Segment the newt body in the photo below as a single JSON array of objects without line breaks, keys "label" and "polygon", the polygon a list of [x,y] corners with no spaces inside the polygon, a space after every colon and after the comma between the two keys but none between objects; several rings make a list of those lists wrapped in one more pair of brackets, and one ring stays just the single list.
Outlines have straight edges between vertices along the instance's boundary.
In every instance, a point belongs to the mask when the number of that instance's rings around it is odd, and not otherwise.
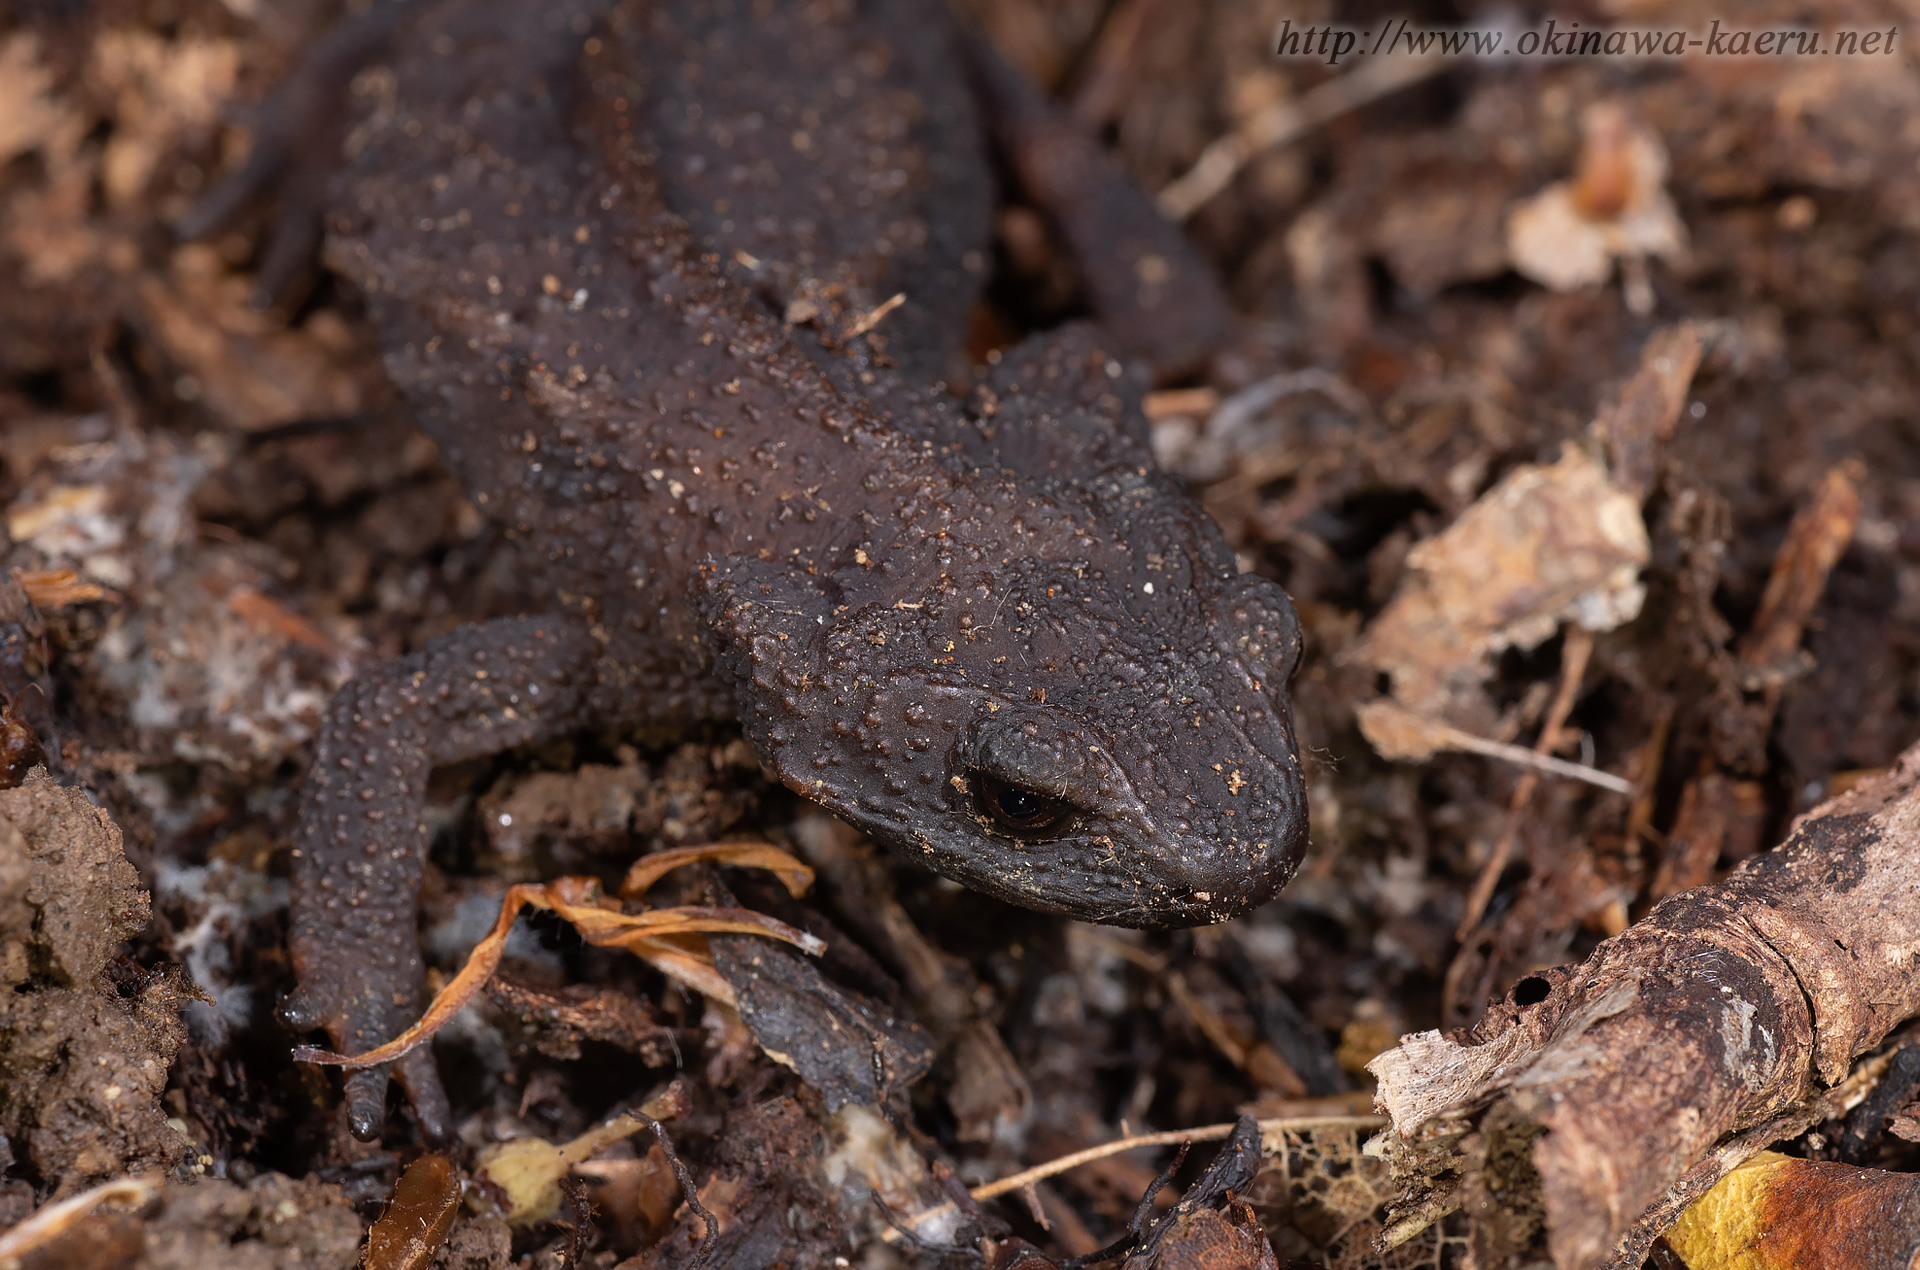
[{"label": "newt body", "polygon": [[[425,845],[418,815],[430,767],[591,726],[737,716],[767,769],[888,846],[974,888],[1026,906],[1114,924],[1168,926],[1223,921],[1274,896],[1304,850],[1306,813],[1285,688],[1300,648],[1293,608],[1276,585],[1239,572],[1217,529],[1150,457],[1134,379],[1109,335],[1082,324],[1011,350],[968,405],[935,383],[955,358],[986,258],[990,204],[983,132],[944,23],[923,4],[757,6],[753,24],[698,3],[547,6],[460,0],[425,12],[395,59],[392,94],[360,126],[328,227],[330,261],[361,288],[385,343],[389,373],[484,511],[546,550],[554,611],[460,630],[350,683],[329,710],[298,831],[291,946],[300,984],[284,1014],[356,1053],[400,1031],[422,1004],[415,907]],[[430,1137],[445,1131],[445,1101],[424,1051],[395,1065]],[[347,1082],[355,1132],[378,1132],[385,1074],[356,1071]],[[1137,256],[1173,233],[1149,227]]]}]

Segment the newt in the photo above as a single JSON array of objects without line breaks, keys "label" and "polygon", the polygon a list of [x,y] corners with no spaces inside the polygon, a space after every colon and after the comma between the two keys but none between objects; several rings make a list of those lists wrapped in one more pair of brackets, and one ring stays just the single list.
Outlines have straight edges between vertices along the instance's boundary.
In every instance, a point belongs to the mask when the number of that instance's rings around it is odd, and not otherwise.
[{"label": "newt", "polygon": [[[329,196],[326,259],[364,295],[393,383],[482,511],[542,551],[554,604],[546,613],[464,627],[352,679],[328,707],[296,829],[290,947],[298,982],[281,1015],[351,1054],[385,1041],[417,1017],[424,997],[416,911],[426,845],[420,814],[430,769],[587,728],[736,717],[768,772],[890,848],[976,890],[1042,911],[1143,928],[1218,923],[1274,897],[1298,866],[1308,822],[1286,686],[1302,642],[1290,600],[1275,583],[1241,572],[1215,524],[1153,460],[1139,403],[1141,344],[1205,336],[1214,315],[1190,250],[1097,148],[1062,134],[1033,92],[995,120],[984,119],[976,85],[1007,89],[1008,70],[967,51],[933,0],[855,3],[450,0],[408,14]],[[949,390],[991,249],[992,126],[1042,140],[1025,158],[1099,222],[1074,249],[1114,242],[1125,268],[1091,288],[1111,324],[1076,323],[1016,345],[964,396]],[[425,1137],[445,1138],[450,1113],[429,1053],[422,1049],[393,1066]],[[383,1126],[387,1072],[347,1075],[349,1125],[364,1138]]]}]

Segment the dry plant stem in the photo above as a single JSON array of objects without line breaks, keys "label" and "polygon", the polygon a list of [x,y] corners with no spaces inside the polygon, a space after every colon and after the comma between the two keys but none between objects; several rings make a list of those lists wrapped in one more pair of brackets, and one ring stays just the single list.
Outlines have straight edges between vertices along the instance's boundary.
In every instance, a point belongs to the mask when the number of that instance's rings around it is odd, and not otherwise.
[{"label": "dry plant stem", "polygon": [[1378,698],[1359,706],[1363,729],[1382,756],[1397,761],[1421,761],[1442,749],[1474,753],[1546,773],[1571,778],[1618,794],[1631,795],[1635,789],[1633,782],[1591,767],[1540,754],[1530,749],[1486,739],[1412,710],[1389,698]]},{"label": "dry plant stem", "polygon": [[[1511,856],[1521,816],[1530,803],[1538,783],[1538,769],[1529,769],[1521,775],[1514,791],[1503,831],[1477,878],[1462,919],[1456,931],[1456,939],[1463,941],[1480,925],[1499,878]],[[1582,627],[1570,626],[1564,638],[1560,684],[1532,752],[1544,758],[1561,743],[1563,726],[1572,708],[1594,646],[1593,635]]]},{"label": "dry plant stem", "polygon": [[1268,107],[1237,130],[1209,144],[1191,168],[1159,193],[1156,202],[1163,214],[1176,221],[1184,220],[1228,186],[1243,166],[1261,153],[1300,138],[1341,115],[1429,77],[1445,67],[1445,58],[1429,56],[1391,56],[1369,61],[1292,99]]},{"label": "dry plant stem", "polygon": [[1743,865],[1723,881],[1676,895],[1621,935],[1603,942],[1584,965],[1537,972],[1525,1000],[1499,1002],[1468,1045],[1430,1032],[1413,1036],[1371,1064],[1394,1124],[1390,1152],[1410,1210],[1448,1195],[1470,1213],[1470,1237],[1480,1264],[1499,1265],[1544,1243],[1559,1270],[1592,1270],[1605,1264],[1628,1231],[1726,1137],[1757,1130],[1847,1076],[1851,1061],[1920,1009],[1920,748],[1915,746],[1887,774],[1807,814],[1782,846]]},{"label": "dry plant stem", "polygon": [[1561,760],[1520,747],[1492,741],[1462,732],[1449,738],[1448,748],[1479,754],[1529,768],[1533,771],[1575,779],[1616,794],[1629,795],[1633,792],[1633,783],[1610,773],[1584,765]]},{"label": "dry plant stem", "polygon": [[[1002,1179],[970,1189],[970,1197],[978,1203],[1028,1188],[1039,1182],[1085,1164],[1135,1149],[1228,1139],[1236,1126],[1231,1122],[1181,1130],[1134,1135],[1069,1154]],[[1380,1116],[1332,1116],[1261,1120],[1256,1122],[1264,1137],[1285,1132],[1327,1128],[1381,1128],[1387,1121]],[[927,1221],[953,1211],[957,1205],[947,1201],[904,1219],[905,1228],[914,1230]],[[882,1242],[897,1242],[901,1235],[891,1229],[881,1235]]]}]

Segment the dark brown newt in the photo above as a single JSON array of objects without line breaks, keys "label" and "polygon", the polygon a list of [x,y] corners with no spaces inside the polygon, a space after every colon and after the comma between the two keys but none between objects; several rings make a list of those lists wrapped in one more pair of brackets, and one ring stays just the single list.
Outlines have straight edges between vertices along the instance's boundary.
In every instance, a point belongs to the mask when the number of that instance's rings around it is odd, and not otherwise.
[{"label": "dark brown newt", "polygon": [[[991,179],[982,127],[952,32],[931,0],[535,5],[512,0],[453,0],[408,19],[382,97],[355,130],[327,229],[329,260],[364,292],[395,383],[484,511],[545,552],[554,610],[461,629],[353,680],[330,706],[297,831],[290,945],[299,983],[283,1015],[358,1053],[411,1023],[423,1003],[415,908],[425,846],[420,813],[429,768],[591,726],[737,717],[768,770],[894,850],[978,890],[1040,910],[1146,928],[1218,922],[1262,904],[1290,878],[1305,845],[1306,811],[1285,686],[1300,651],[1294,610],[1278,586],[1240,571],[1217,529],[1150,457],[1133,376],[1109,333],[1077,324],[1012,349],[964,405],[936,382],[955,358],[988,252]],[[1181,321],[1179,238],[1130,190],[1137,290],[1107,288],[1135,332]],[[429,1138],[446,1134],[446,1100],[424,1049],[395,1065]],[[348,1075],[349,1122],[370,1137],[384,1120],[384,1071]]]}]

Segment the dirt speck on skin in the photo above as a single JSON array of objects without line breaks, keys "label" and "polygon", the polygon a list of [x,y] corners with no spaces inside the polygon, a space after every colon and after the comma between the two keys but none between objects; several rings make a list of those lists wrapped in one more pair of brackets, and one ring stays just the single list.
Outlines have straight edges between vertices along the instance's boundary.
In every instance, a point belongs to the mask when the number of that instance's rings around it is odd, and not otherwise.
[{"label": "dirt speck on skin", "polygon": [[38,768],[17,788],[0,791],[0,989],[0,1110],[0,1129],[57,1196],[71,1193],[110,1175],[169,1167],[182,1157],[187,1143],[169,1126],[159,1103],[172,1059],[185,1037],[180,1007],[193,990],[176,968],[149,975],[113,966],[120,944],[146,928],[150,900],[123,851],[120,830],[80,789],[60,786]]}]

